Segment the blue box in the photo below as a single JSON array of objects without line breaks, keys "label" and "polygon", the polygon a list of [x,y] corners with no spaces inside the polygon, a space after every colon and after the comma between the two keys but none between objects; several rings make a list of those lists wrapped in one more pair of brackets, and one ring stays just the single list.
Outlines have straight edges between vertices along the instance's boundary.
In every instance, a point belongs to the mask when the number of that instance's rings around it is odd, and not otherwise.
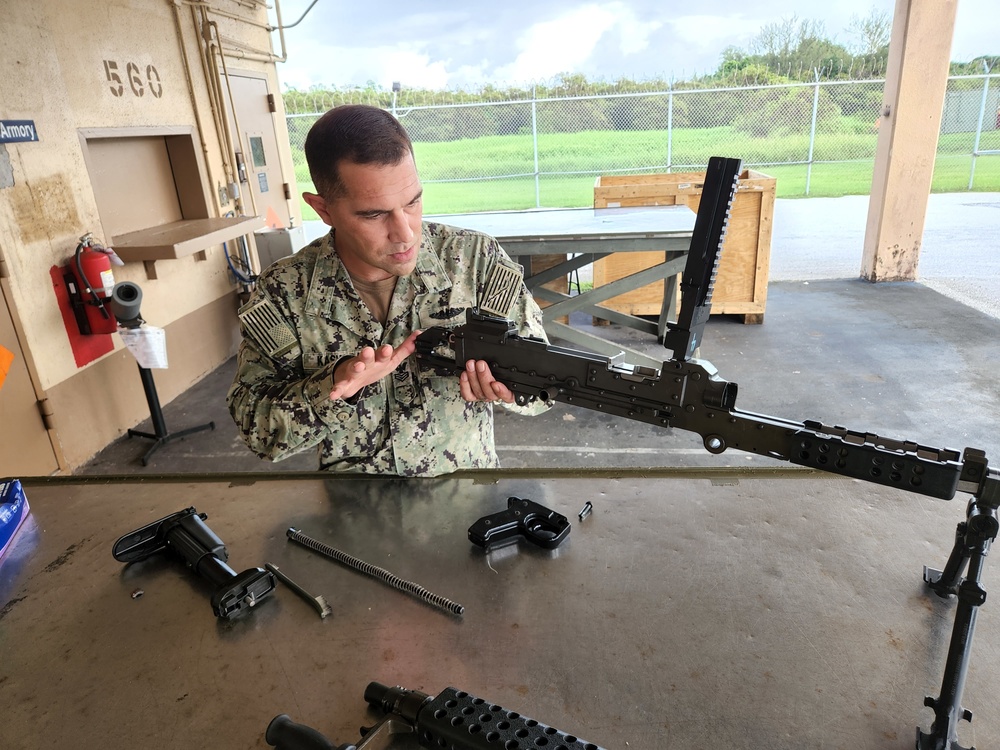
[{"label": "blue box", "polygon": [[11,544],[21,526],[29,513],[29,505],[19,480],[10,480],[0,481],[0,561]]}]

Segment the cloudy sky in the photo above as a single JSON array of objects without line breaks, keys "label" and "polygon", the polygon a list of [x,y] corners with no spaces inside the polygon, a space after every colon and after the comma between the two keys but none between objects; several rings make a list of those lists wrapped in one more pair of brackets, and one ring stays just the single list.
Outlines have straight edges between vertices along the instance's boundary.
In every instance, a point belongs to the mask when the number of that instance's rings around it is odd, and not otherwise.
[{"label": "cloudy sky", "polygon": [[[718,67],[722,50],[731,45],[744,48],[764,25],[793,17],[823,22],[827,37],[850,47],[854,41],[847,29],[853,16],[865,17],[874,9],[892,15],[895,0],[838,0],[821,4],[802,0],[599,0],[387,0],[363,2],[318,0],[303,21],[285,32],[288,61],[278,66],[282,84],[293,87],[365,85],[369,80],[388,90],[394,80],[413,88],[474,89],[486,83],[526,83],[549,80],[561,73],[581,73],[592,79],[683,77],[712,72]],[[996,0],[959,0],[951,59],[964,61],[981,54],[1000,54],[1000,18]],[[313,0],[279,0],[284,25],[296,23]]]}]

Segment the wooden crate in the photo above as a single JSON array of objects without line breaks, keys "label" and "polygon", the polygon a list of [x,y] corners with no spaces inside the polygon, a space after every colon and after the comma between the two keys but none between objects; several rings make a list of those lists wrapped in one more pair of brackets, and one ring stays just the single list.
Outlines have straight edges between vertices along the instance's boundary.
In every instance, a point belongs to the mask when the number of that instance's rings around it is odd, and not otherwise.
[{"label": "wooden crate", "polygon": [[[773,177],[751,170],[744,170],[740,176],[713,295],[712,314],[742,314],[745,323],[762,323],[765,310],[776,181]],[[594,208],[684,205],[696,212],[701,198],[704,172],[636,175],[600,176],[594,183]],[[594,263],[593,281],[595,288],[664,261],[663,253],[650,251],[641,253],[618,253]],[[609,300],[602,305],[618,311],[635,315],[659,315],[663,297],[663,282],[657,282]]]}]

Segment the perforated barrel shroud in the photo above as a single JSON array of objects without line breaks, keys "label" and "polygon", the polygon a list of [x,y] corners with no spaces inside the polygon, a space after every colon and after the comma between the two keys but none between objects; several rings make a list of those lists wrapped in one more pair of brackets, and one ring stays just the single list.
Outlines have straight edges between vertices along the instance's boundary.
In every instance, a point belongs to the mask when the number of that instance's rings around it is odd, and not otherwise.
[{"label": "perforated barrel shroud", "polygon": [[443,691],[421,710],[419,720],[420,743],[423,747],[434,748],[500,750],[605,750],[598,745],[584,741],[574,736],[454,688],[450,687]]}]

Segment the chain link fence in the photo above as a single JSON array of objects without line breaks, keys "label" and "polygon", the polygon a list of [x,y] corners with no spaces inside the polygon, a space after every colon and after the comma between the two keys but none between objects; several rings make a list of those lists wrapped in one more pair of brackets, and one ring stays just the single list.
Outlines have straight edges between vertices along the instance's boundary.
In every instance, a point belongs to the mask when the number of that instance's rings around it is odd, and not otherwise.
[{"label": "chain link fence", "polygon": [[[375,92],[370,90],[336,92],[285,101],[293,157],[300,189],[312,189],[302,149],[306,133],[318,117],[330,107],[349,102],[374,104],[395,112],[412,138],[425,194],[425,213],[443,213],[592,205],[594,181],[598,175],[702,171],[712,155],[739,156],[747,167],[777,177],[778,196],[829,196],[869,193],[883,99],[884,80],[838,80],[712,88],[679,88],[594,95],[538,96],[533,88],[503,99],[494,88],[474,94],[440,92],[436,101],[415,102],[403,92]],[[1000,190],[1000,75],[984,74],[949,78],[938,149],[933,190]]]}]

